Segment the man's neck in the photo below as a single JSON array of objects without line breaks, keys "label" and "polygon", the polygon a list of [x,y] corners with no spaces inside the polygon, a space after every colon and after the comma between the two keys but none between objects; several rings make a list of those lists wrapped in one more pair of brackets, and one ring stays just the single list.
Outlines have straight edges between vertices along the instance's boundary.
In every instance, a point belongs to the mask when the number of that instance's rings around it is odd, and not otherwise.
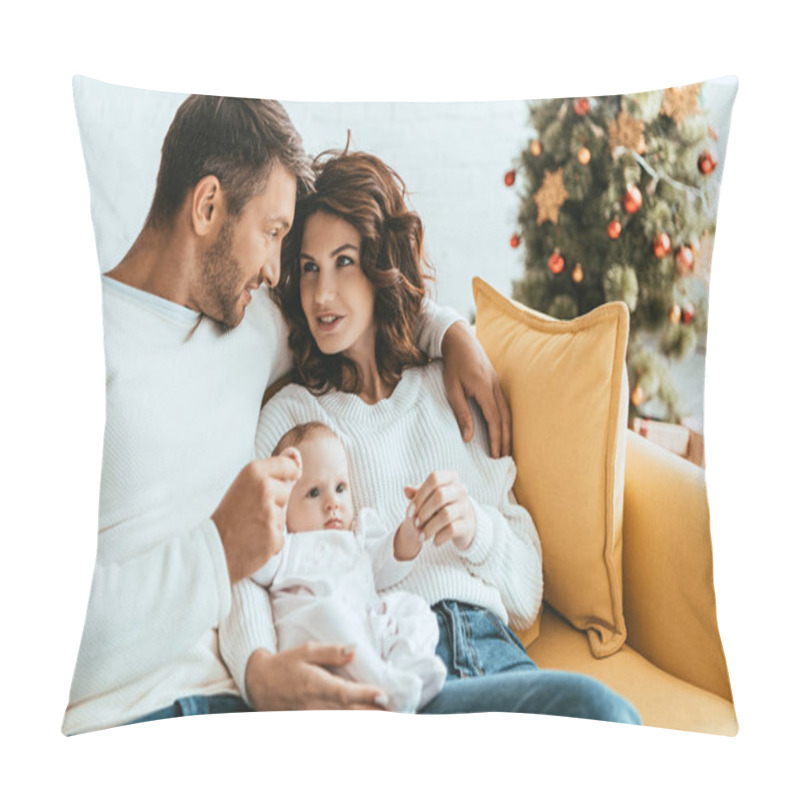
[{"label": "man's neck", "polygon": [[193,259],[185,246],[170,231],[162,232],[149,227],[143,230],[120,263],[106,274],[117,281],[158,296],[188,308],[192,308],[190,289]]}]

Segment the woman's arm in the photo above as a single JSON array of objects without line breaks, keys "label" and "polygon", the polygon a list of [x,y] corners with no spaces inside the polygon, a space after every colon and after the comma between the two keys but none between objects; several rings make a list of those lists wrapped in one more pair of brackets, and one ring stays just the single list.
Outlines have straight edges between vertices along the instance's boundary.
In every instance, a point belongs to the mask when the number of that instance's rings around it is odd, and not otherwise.
[{"label": "woman's arm", "polygon": [[498,589],[508,613],[511,626],[519,629],[527,627],[534,621],[541,605],[543,585],[541,547],[534,525],[527,511],[515,502],[510,483],[505,501],[497,507],[478,503],[471,498],[476,515],[476,535],[471,545],[459,553],[469,571]]}]

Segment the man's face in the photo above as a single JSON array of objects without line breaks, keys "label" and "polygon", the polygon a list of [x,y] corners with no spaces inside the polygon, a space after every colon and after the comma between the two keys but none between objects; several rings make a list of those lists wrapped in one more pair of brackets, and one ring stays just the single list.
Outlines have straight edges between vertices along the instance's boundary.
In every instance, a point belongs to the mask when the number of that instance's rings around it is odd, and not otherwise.
[{"label": "man's face", "polygon": [[296,195],[296,179],[283,165],[277,164],[271,172],[265,191],[249,200],[238,217],[226,215],[216,240],[202,256],[199,270],[198,306],[203,313],[230,328],[236,327],[242,320],[252,293],[264,281],[274,286],[279,278],[281,244],[293,221]]},{"label": "man's face", "polygon": [[286,520],[288,532],[295,533],[325,529],[342,530],[352,528],[354,515],[353,504],[349,481],[347,459],[344,449],[339,440],[329,432],[314,432],[297,446],[302,458],[302,475],[292,489],[286,509]]}]

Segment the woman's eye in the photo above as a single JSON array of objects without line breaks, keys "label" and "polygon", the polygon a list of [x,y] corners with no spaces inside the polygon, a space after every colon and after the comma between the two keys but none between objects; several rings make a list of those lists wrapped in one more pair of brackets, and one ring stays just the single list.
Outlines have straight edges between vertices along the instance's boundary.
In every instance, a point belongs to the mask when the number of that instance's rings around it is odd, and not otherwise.
[{"label": "woman's eye", "polygon": [[355,263],[353,259],[348,256],[344,255],[340,255],[337,259],[337,266],[342,267],[351,265]]},{"label": "woman's eye", "polygon": [[300,269],[301,274],[311,273],[317,271],[317,266],[312,262],[308,261],[301,263]]}]

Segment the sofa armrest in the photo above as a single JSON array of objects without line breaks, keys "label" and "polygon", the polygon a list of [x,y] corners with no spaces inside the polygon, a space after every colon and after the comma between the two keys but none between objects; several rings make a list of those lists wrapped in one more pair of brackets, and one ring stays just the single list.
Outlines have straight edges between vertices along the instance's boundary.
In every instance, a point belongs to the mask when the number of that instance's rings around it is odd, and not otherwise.
[{"label": "sofa armrest", "polygon": [[708,507],[704,470],[628,431],[623,522],[623,605],[630,646],[664,671],[728,700],[732,699],[727,667],[717,626]]}]

